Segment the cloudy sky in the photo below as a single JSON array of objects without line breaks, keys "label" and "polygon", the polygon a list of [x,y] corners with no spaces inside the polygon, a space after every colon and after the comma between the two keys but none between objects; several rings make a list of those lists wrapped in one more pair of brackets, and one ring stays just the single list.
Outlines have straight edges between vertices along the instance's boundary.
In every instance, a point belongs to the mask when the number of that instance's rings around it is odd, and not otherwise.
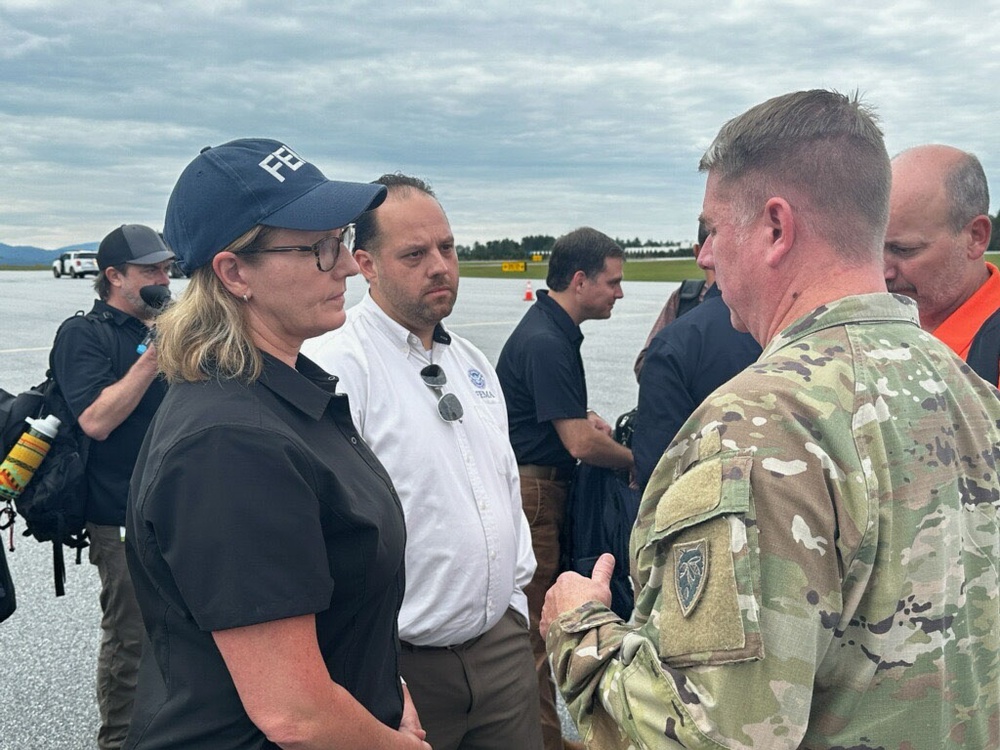
[{"label": "cloudy sky", "polygon": [[120,223],[145,223],[160,229],[173,180],[202,147],[252,135],[282,140],[333,178],[368,181],[387,171],[400,170],[426,178],[439,194],[460,243],[533,234],[559,234],[585,223],[617,236],[684,240],[694,235],[704,184],[696,163],[724,121],[768,97],[802,88],[859,89],[880,114],[890,153],[925,142],[944,142],[978,153],[993,184],[992,212],[1000,202],[1000,4],[978,0],[962,3],[916,0],[821,3],[805,1],[569,0],[532,4],[509,0],[391,0],[387,2],[210,0],[147,2],[108,0],[0,0],[0,242],[51,248],[99,239]]}]

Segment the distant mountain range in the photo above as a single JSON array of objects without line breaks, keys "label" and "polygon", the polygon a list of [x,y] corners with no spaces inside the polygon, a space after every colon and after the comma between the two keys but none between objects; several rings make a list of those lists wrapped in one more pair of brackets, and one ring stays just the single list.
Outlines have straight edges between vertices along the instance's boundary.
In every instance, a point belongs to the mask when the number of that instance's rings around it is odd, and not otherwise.
[{"label": "distant mountain range", "polygon": [[100,242],[89,242],[70,245],[53,251],[31,246],[11,246],[0,242],[0,265],[19,266],[26,266],[41,265],[48,266],[57,258],[60,253],[70,250],[97,250]]}]

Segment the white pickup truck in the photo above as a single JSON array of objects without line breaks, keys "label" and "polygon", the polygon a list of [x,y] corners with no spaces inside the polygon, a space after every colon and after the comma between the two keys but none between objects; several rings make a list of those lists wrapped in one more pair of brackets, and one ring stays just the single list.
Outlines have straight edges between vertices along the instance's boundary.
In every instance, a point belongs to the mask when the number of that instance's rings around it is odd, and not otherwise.
[{"label": "white pickup truck", "polygon": [[93,251],[69,251],[61,254],[52,264],[52,271],[55,278],[59,278],[64,275],[76,278],[90,274],[97,276],[99,272],[97,261],[97,253]]}]

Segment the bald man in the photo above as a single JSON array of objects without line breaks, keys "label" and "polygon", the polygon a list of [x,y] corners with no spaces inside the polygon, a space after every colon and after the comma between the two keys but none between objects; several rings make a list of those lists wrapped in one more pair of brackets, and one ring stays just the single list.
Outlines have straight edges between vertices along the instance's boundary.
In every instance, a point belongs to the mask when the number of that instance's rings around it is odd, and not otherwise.
[{"label": "bald man", "polygon": [[1000,278],[997,267],[986,262],[984,254],[990,242],[989,195],[985,172],[976,156],[945,145],[924,145],[902,152],[892,160],[892,182],[889,221],[884,250],[885,276],[889,291],[909,296],[917,302],[921,327],[943,341],[985,379],[995,385],[1000,379]]}]

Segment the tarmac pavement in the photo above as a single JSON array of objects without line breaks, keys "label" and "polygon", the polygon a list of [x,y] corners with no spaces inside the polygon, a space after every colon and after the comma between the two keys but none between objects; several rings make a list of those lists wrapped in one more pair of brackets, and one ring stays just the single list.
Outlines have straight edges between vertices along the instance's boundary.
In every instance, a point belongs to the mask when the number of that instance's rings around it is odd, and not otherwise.
[{"label": "tarmac pavement", "polygon": [[[16,586],[18,609],[11,618],[0,624],[0,750],[90,750],[96,746],[97,711],[94,693],[96,658],[100,635],[99,582],[96,570],[86,560],[78,567],[72,554],[67,554],[66,596],[54,597],[51,546],[20,536],[24,522],[15,524],[15,552],[6,552]],[[49,271],[0,271],[0,387],[15,393],[43,381],[49,351],[58,323],[77,310],[89,310],[94,299],[91,280],[54,279]],[[632,371],[633,361],[665,299],[677,284],[625,281],[625,299],[619,300],[610,320],[585,322],[583,353],[591,406],[610,422],[635,405],[637,388]],[[463,279],[455,311],[445,324],[474,343],[495,363],[504,342],[529,305],[524,299],[524,279]],[[366,284],[359,278],[352,279],[348,291],[349,306],[364,295]],[[170,283],[175,295],[187,282],[182,279]],[[572,723],[563,711],[564,729],[573,734]],[[10,547],[8,531],[2,533],[5,550]]]}]

